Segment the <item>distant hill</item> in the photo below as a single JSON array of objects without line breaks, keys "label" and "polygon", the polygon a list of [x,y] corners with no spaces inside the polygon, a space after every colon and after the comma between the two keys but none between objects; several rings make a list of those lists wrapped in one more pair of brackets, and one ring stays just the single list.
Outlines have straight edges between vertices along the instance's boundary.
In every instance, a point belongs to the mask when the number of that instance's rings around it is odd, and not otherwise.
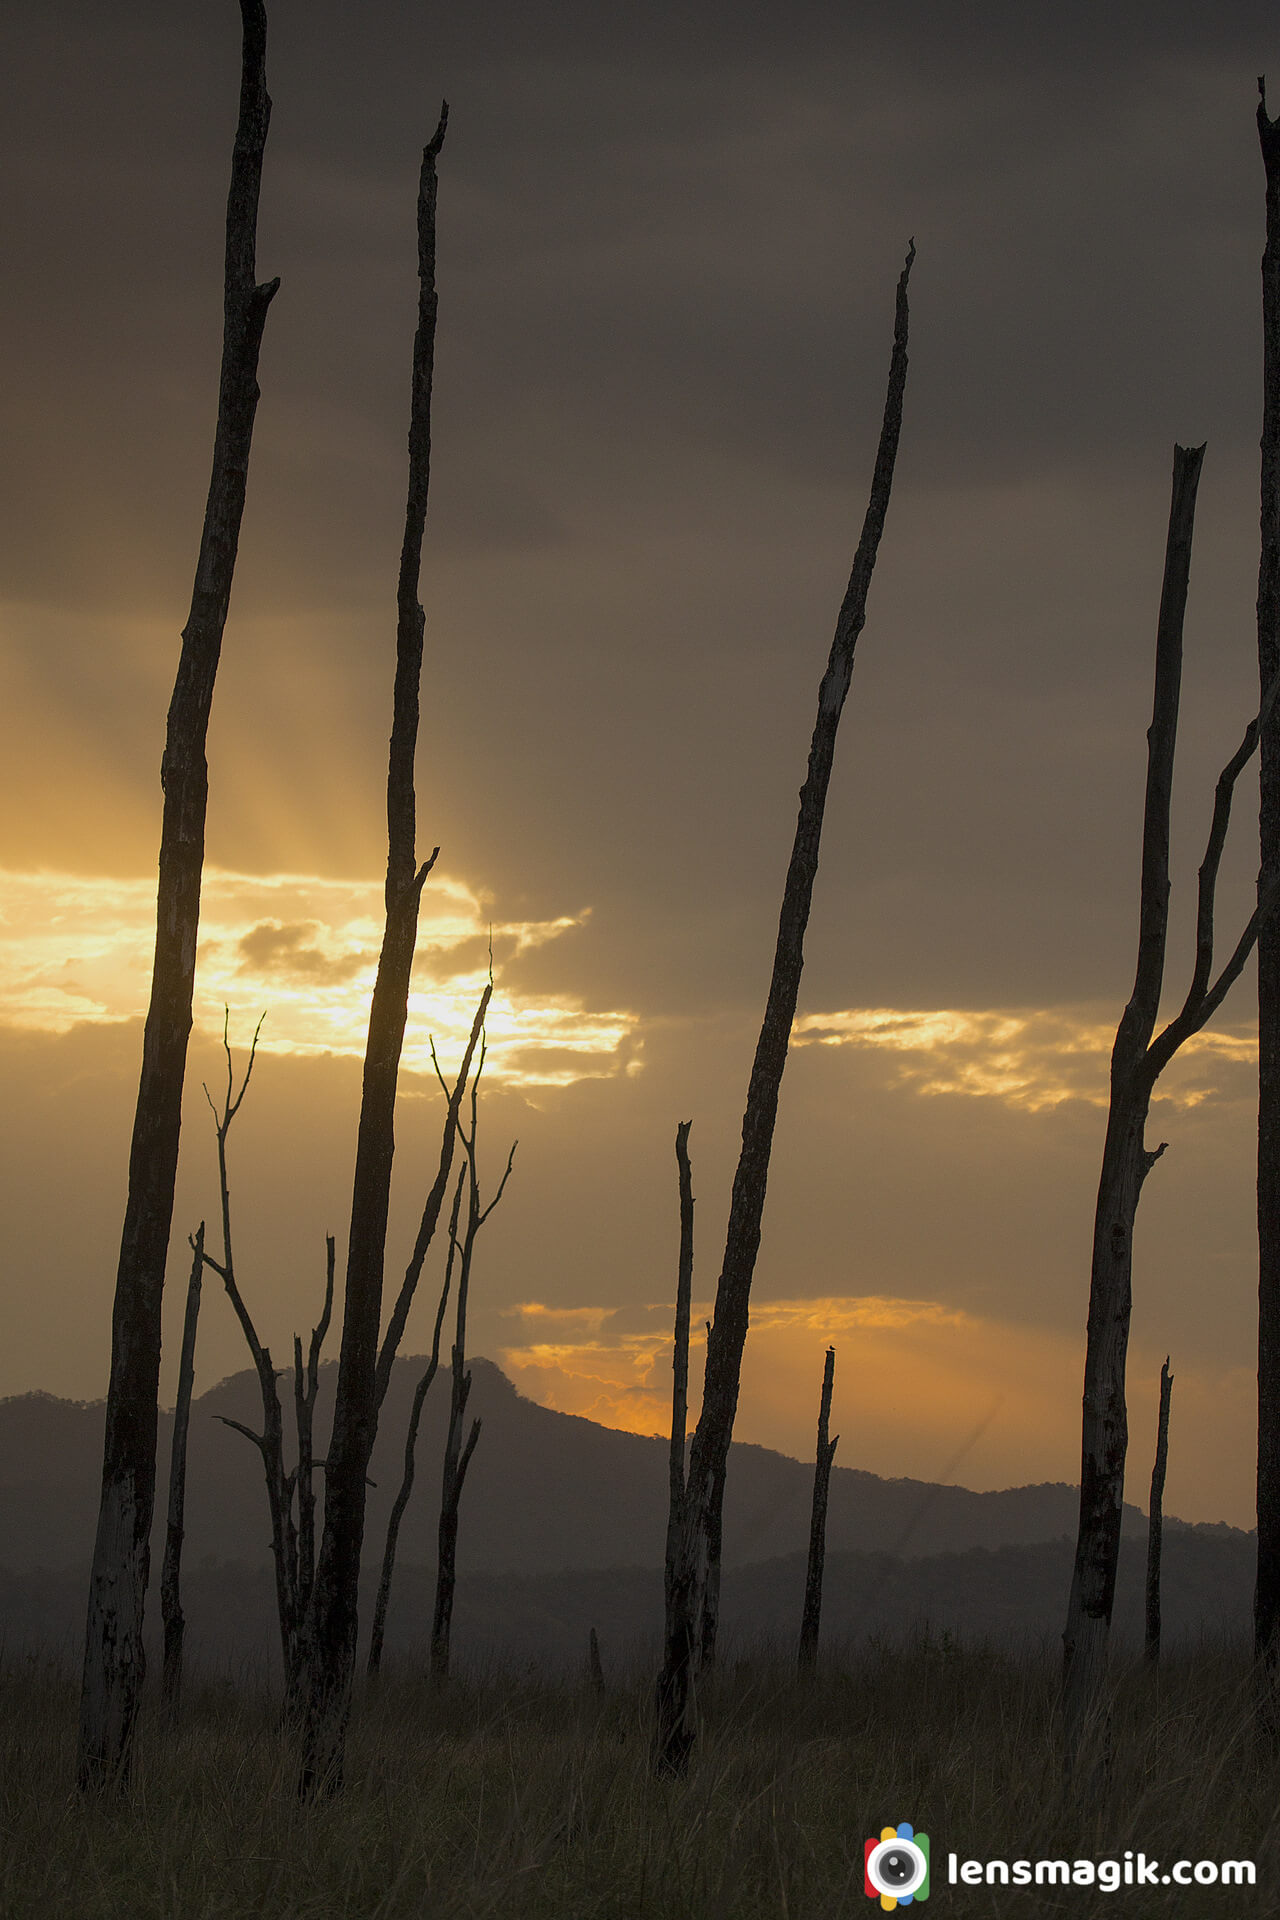
[{"label": "distant hill", "polygon": [[[594,1625],[613,1663],[652,1657],[661,1623],[667,1445],[542,1408],[522,1397],[493,1363],[476,1359],[471,1407],[484,1423],[462,1504],[455,1642],[460,1658],[570,1664],[580,1661]],[[1056,1644],[1064,1614],[1078,1501],[1075,1489],[1058,1483],[983,1494],[837,1467],[832,1476],[823,1630],[826,1645],[874,1636],[898,1643],[926,1629],[972,1642]],[[32,1394],[0,1401],[0,1646],[9,1654],[44,1651],[73,1663],[82,1626],[101,1457],[103,1406]],[[257,1451],[215,1416],[257,1424],[257,1378],[247,1371],[222,1382],[195,1402],[191,1435],[184,1590],[192,1661],[275,1670],[276,1638],[265,1500]],[[789,1649],[798,1630],[813,1467],[757,1446],[735,1445],[727,1485],[723,1618],[727,1649],[765,1634]],[[1169,1643],[1204,1632],[1244,1636],[1250,1619],[1253,1537],[1230,1527],[1166,1522],[1164,1616]],[[434,1576],[434,1526],[448,1391],[443,1376],[433,1389],[419,1442],[417,1488],[401,1537],[401,1569],[389,1623],[388,1658],[418,1659],[424,1652]],[[371,1471],[365,1585],[372,1585],[390,1503],[399,1484],[404,1426],[422,1360],[402,1359],[394,1369]],[[1146,1520],[1127,1507],[1116,1620],[1120,1637],[1140,1637]],[[154,1549],[158,1564],[172,1418],[161,1417],[161,1486]],[[325,1369],[316,1445],[324,1448],[334,1368]]]},{"label": "distant hill", "polygon": [[[666,1443],[549,1410],[521,1396],[493,1363],[476,1358],[470,1408],[484,1423],[461,1510],[460,1566],[469,1572],[537,1574],[625,1566],[660,1567],[665,1536]],[[83,1566],[91,1553],[101,1461],[103,1406],[31,1394],[0,1401],[0,1568]],[[984,1494],[907,1479],[888,1480],[837,1464],[832,1477],[828,1531],[829,1552],[886,1552],[912,1558],[1049,1541],[1075,1534],[1077,1490],[1055,1483]],[[187,1499],[187,1564],[205,1561],[267,1564],[269,1532],[258,1454],[245,1438],[217,1422],[218,1414],[261,1425],[256,1376],[246,1370],[222,1382],[194,1402]],[[728,1480],[724,1547],[726,1568],[803,1552],[807,1545],[813,1467],[759,1446],[735,1443]],[[421,1358],[396,1362],[371,1470],[366,1558],[376,1557],[401,1471],[403,1436]],[[431,1391],[419,1441],[417,1485],[401,1538],[406,1560],[434,1558],[434,1512],[449,1388],[443,1373]],[[156,1549],[160,1544],[172,1418],[162,1414]],[[324,1368],[316,1447],[324,1447],[335,1367]],[[1146,1529],[1141,1513],[1126,1509],[1127,1532]]]}]

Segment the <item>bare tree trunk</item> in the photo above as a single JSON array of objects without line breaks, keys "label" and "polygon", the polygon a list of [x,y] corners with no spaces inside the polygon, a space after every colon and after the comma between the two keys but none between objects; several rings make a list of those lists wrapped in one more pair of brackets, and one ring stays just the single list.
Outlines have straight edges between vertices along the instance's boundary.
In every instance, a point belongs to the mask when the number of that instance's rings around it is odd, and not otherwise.
[{"label": "bare tree trunk", "polygon": [[1206,1023],[1238,976],[1278,895],[1275,887],[1260,901],[1225,967],[1213,984],[1214,897],[1236,778],[1254,750],[1278,692],[1274,681],[1235,755],[1219,777],[1208,844],[1199,874],[1196,955],[1191,985],[1180,1013],[1153,1039],[1163,982],[1169,897],[1169,813],[1195,497],[1204,448],[1175,450],[1168,542],[1157,641],[1155,689],[1144,816],[1139,945],[1134,990],[1119,1024],[1112,1054],[1110,1103],[1094,1227],[1083,1404],[1080,1521],[1064,1643],[1063,1709],[1066,1771],[1073,1772],[1089,1727],[1106,1732],[1102,1715],[1107,1650],[1120,1542],[1127,1435],[1125,1372],[1131,1305],[1132,1239],[1137,1205],[1146,1176],[1165,1148],[1146,1149],[1143,1135],[1155,1080],[1182,1043]]},{"label": "bare tree trunk", "polygon": [[[1264,928],[1258,942],[1259,1088],[1257,1207],[1259,1242],[1259,1386],[1255,1640],[1261,1720],[1273,1739],[1280,1738],[1280,1262],[1280,927],[1273,922]],[[1280,120],[1268,119],[1261,79],[1257,120],[1266,178],[1266,239],[1262,265],[1263,357],[1263,414],[1261,439],[1260,560],[1257,600],[1257,632],[1260,684],[1267,689],[1280,671]],[[1263,729],[1260,760],[1260,842],[1259,899],[1264,898],[1280,876],[1280,722],[1274,720]]]},{"label": "bare tree trunk", "polygon": [[174,1418],[170,1464],[166,1540],[161,1579],[161,1601],[163,1633],[162,1704],[170,1724],[176,1723],[180,1705],[185,1624],[181,1603],[181,1559],[184,1534],[184,1514],[187,1447],[194,1378],[194,1359],[200,1302],[205,1225],[202,1221],[192,1242],[193,1261],[188,1284]]},{"label": "bare tree trunk", "polygon": [[271,1524],[273,1560],[282,1655],[286,1717],[292,1719],[297,1714],[302,1676],[298,1535],[293,1510],[294,1477],[285,1469],[283,1418],[276,1371],[269,1349],[262,1344],[237,1282],[233,1247],[226,1139],[251,1079],[261,1021],[254,1035],[248,1064],[238,1095],[234,1088],[232,1055],[224,1019],[224,1047],[227,1058],[227,1089],[220,1118],[206,1087],[205,1094],[215,1118],[222,1228],[222,1262],[205,1251],[203,1261],[220,1277],[247,1343],[258,1379],[263,1418],[261,1435],[231,1417],[217,1415],[218,1420],[248,1438],[261,1455]]},{"label": "bare tree trunk", "polygon": [[443,1685],[449,1677],[452,1615],[456,1588],[456,1555],[460,1500],[466,1474],[481,1430],[481,1420],[474,1419],[464,1447],[461,1439],[472,1378],[470,1371],[461,1372],[455,1364],[453,1400],[442,1474],[442,1498],[438,1529],[437,1579],[430,1648],[430,1675],[436,1685]]},{"label": "bare tree trunk", "polygon": [[1161,1372],[1157,1443],[1150,1490],[1148,1544],[1146,1579],[1145,1659],[1148,1665],[1158,1665],[1161,1639],[1161,1584],[1162,1506],[1167,1464],[1172,1377],[1167,1356]]},{"label": "bare tree trunk", "polygon": [[803,965],[803,942],[817,869],[821,830],[839,720],[849,688],[857,639],[865,622],[866,601],[890,495],[900,431],[907,366],[908,309],[907,286],[915,249],[912,245],[897,285],[894,340],[887,394],[869,504],[822,683],[794,842],[785,884],[771,981],[747,1096],[740,1157],[733,1186],[725,1252],[708,1343],[702,1412],[692,1442],[686,1485],[682,1576],[692,1581],[704,1660],[714,1651],[723,1494],[748,1326],[750,1289],[759,1245],[769,1162],[779,1094]]},{"label": "bare tree trunk", "polygon": [[516,1143],[511,1146],[505,1171],[489,1206],[481,1207],[476,1154],[478,1089],[486,1052],[482,1041],[478,1066],[471,1087],[471,1130],[469,1135],[458,1125],[467,1160],[468,1218],[462,1246],[456,1306],[455,1333],[451,1357],[452,1377],[451,1409],[442,1469],[442,1493],[439,1519],[437,1578],[430,1651],[430,1676],[440,1686],[449,1675],[451,1623],[456,1585],[456,1549],[460,1501],[466,1474],[482,1427],[479,1419],[474,1420],[464,1447],[462,1437],[472,1377],[465,1363],[466,1321],[474,1248],[480,1230],[501,1200],[511,1173]]},{"label": "bare tree trunk", "polygon": [[435,282],[437,163],[448,117],[445,105],[435,132],[424,150],[418,200],[419,313],[413,360],[408,492],[398,588],[397,657],[387,791],[388,843],[385,931],[371,1004],[354,1175],[344,1299],[344,1314],[332,1434],[327,1462],[324,1525],[314,1593],[312,1657],[300,1791],[307,1796],[340,1789],[358,1629],[358,1591],[368,1463],[376,1432],[378,1405],[377,1369],[386,1232],[394,1145],[394,1109],[421,890],[435,857],[416,865],[414,762],[418,729],[424,617],[418,594],[430,468],[430,407],[437,305]]},{"label": "bare tree trunk", "polygon": [[[294,1397],[298,1455],[295,1479],[297,1498],[297,1565],[296,1602],[299,1684],[309,1669],[310,1649],[311,1600],[316,1568],[314,1461],[314,1411],[318,1396],[321,1353],[331,1320],[335,1280],[335,1243],[333,1235],[326,1235],[326,1284],[322,1315],[312,1332],[304,1371],[300,1337],[294,1335]],[[295,1708],[302,1704],[299,1698],[292,1703]]]},{"label": "bare tree trunk", "polygon": [[664,1662],[657,1682],[655,1734],[653,1757],[656,1772],[676,1775],[684,1769],[695,1738],[694,1678],[696,1623],[692,1567],[680,1551],[684,1531],[685,1457],[687,1429],[688,1367],[693,1260],[693,1217],[694,1201],[688,1143],[691,1121],[677,1124],[675,1147],[678,1170],[680,1234],[673,1348],[672,1420],[669,1455],[669,1507],[664,1568],[665,1612]]},{"label": "bare tree trunk", "polygon": [[279,283],[255,284],[256,220],[270,105],[265,82],[266,18],[263,0],[241,0],[243,42],[240,105],[227,210],[222,363],[213,464],[190,613],[168,717],[161,776],[164,796],[153,973],[129,1163],[128,1191],[116,1283],[100,1506],[88,1605],[78,1758],[78,1780],[82,1791],[117,1783],[127,1776],[144,1671],[142,1632],[154,1500],[162,1293],[171,1222],[199,915],[207,795],[206,738],[214,684],[232,585],[256,406],[258,354],[268,305]]},{"label": "bare tree trunk", "polygon": [[[379,1351],[376,1376],[378,1405],[381,1409],[423,1265],[435,1232],[459,1134],[458,1119],[476,1046],[480,1042],[493,989],[491,972],[476,1010],[460,1070],[451,1094],[446,1086],[447,1106],[437,1174],[424,1204],[415,1245]],[[434,1041],[431,1053],[435,1061]]]},{"label": "bare tree trunk", "polygon": [[605,1692],[605,1681],[596,1627],[592,1626],[589,1631],[588,1654],[588,1676],[592,1690],[598,1694]]},{"label": "bare tree trunk", "polygon": [[[371,1681],[379,1675],[385,1634],[385,1625],[398,1545],[399,1532],[415,1481],[417,1439],[425,1400],[438,1370],[440,1341],[458,1243],[457,1232],[466,1168],[459,1173],[449,1226],[449,1246],[444,1277],[434,1328],[430,1361],[416,1387],[406,1434],[402,1480],[389,1518],[372,1625],[367,1670]],[[456,1112],[450,1119],[451,1127],[456,1121]]]},{"label": "bare tree trunk", "polygon": [[835,1349],[829,1346],[826,1355],[818,1421],[816,1459],[807,1573],[798,1658],[801,1671],[811,1669],[816,1661],[820,1624],[825,1558],[825,1534],[831,1469],[838,1441],[828,1437],[834,1375]]}]

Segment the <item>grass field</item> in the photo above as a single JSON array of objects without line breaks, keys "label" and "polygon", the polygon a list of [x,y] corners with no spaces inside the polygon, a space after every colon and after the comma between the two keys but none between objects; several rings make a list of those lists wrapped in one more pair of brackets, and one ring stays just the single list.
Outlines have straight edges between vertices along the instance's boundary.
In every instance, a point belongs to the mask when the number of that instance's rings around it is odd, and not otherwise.
[{"label": "grass field", "polygon": [[[121,1800],[81,1804],[72,1790],[77,1689],[62,1673],[30,1662],[3,1675],[0,1908],[5,1920],[247,1920],[397,1920],[429,1915],[538,1920],[824,1920],[881,1911],[863,1892],[863,1839],[903,1819],[931,1836],[934,1883],[923,1914],[1188,1914],[1280,1911],[1280,1770],[1254,1747],[1244,1658],[1212,1651],[1168,1663],[1157,1682],[1137,1669],[1120,1676],[1115,1699],[1113,1789],[1109,1805],[1074,1805],[1063,1798],[1055,1759],[1052,1660],[1011,1659],[924,1641],[829,1663],[804,1685],[767,1652],[725,1670],[705,1699],[706,1735],[685,1781],[655,1781],[648,1766],[649,1678],[638,1675],[603,1692],[516,1675],[465,1676],[443,1694],[394,1672],[353,1717],[346,1793],[324,1807],[300,1806],[293,1791],[294,1758],[267,1698],[229,1683],[190,1687],[178,1731],[145,1722],[134,1784]],[[1162,1860],[1255,1859],[1257,1888],[948,1886],[947,1853],[974,1858],[1122,1858],[1126,1848]]]}]

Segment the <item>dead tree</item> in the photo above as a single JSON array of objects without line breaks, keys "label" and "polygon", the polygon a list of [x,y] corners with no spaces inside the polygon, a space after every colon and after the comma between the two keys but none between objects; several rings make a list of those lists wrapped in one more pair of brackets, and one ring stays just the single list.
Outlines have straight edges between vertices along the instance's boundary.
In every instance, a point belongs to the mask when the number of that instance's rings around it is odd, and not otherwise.
[{"label": "dead tree", "polygon": [[592,1626],[589,1630],[588,1653],[588,1677],[591,1688],[596,1694],[603,1694],[605,1690],[605,1679],[596,1627]]},{"label": "dead tree", "polygon": [[163,1634],[162,1705],[169,1723],[176,1723],[180,1705],[185,1626],[181,1602],[181,1557],[183,1544],[187,1447],[194,1378],[194,1360],[201,1292],[205,1225],[202,1221],[192,1242],[193,1257],[186,1300],[170,1460],[166,1536],[161,1578],[161,1603]]},{"label": "dead tree", "polygon": [[517,1143],[513,1143],[503,1175],[489,1206],[481,1207],[476,1156],[478,1089],[486,1051],[482,1040],[478,1066],[471,1087],[471,1128],[468,1134],[457,1119],[458,1132],[466,1154],[467,1220],[461,1247],[451,1363],[451,1406],[442,1466],[442,1485],[438,1532],[437,1579],[430,1648],[430,1674],[437,1686],[448,1679],[452,1614],[456,1584],[456,1552],[460,1501],[466,1474],[480,1434],[481,1420],[473,1420],[464,1445],[463,1430],[473,1375],[466,1366],[466,1320],[472,1264],[477,1235],[501,1200],[511,1173]]},{"label": "dead tree", "polygon": [[372,1624],[367,1670],[371,1680],[376,1679],[380,1671],[389,1598],[394,1571],[400,1529],[414,1485],[416,1473],[416,1448],[421,1418],[427,1395],[437,1374],[443,1321],[447,1307],[458,1243],[458,1227],[466,1167],[459,1171],[449,1225],[449,1243],[444,1277],[434,1326],[431,1352],[428,1364],[416,1386],[406,1433],[402,1479],[389,1518]]},{"label": "dead tree", "polygon": [[430,412],[437,306],[435,283],[437,164],[447,121],[447,104],[423,153],[418,200],[419,308],[412,367],[408,489],[398,585],[397,654],[387,789],[388,859],[385,889],[385,930],[372,997],[364,1067],[344,1293],[344,1313],[333,1426],[327,1465],[324,1521],[313,1607],[313,1643],[300,1791],[307,1796],[340,1788],[358,1629],[358,1595],[368,1461],[377,1429],[378,1367],[385,1246],[394,1146],[394,1110],[421,891],[439,849],[422,865],[417,864],[414,772],[425,617],[418,596],[430,468]]},{"label": "dead tree", "polygon": [[300,1690],[309,1667],[313,1616],[312,1607],[316,1567],[315,1499],[314,1474],[317,1464],[314,1455],[314,1414],[319,1388],[320,1357],[331,1321],[335,1282],[335,1239],[327,1233],[325,1294],[320,1320],[312,1330],[304,1367],[300,1335],[293,1335],[295,1424],[298,1460],[294,1471],[297,1509],[297,1551],[295,1593],[296,1635],[298,1674],[294,1699],[288,1703],[290,1714],[301,1707]]},{"label": "dead tree", "polygon": [[1167,1356],[1161,1371],[1157,1442],[1150,1489],[1145,1601],[1145,1659],[1148,1665],[1158,1665],[1161,1639],[1161,1585],[1162,1507],[1167,1465],[1169,1418],[1173,1377]]},{"label": "dead tree", "polygon": [[[1280,924],[1270,920],[1258,941],[1259,1085],[1257,1192],[1259,1263],[1257,1566],[1254,1609],[1255,1653],[1260,1683],[1259,1708],[1272,1738],[1280,1737],[1280,1452]],[[1260,492],[1260,558],[1257,600],[1257,643],[1261,688],[1269,687],[1280,672],[1280,121],[1267,117],[1264,84],[1260,77],[1257,121],[1266,180],[1265,248],[1262,260],[1263,390]],[[1263,728],[1260,756],[1260,901],[1280,879],[1280,718]]]},{"label": "dead tree", "polygon": [[1181,1010],[1153,1039],[1163,983],[1169,899],[1169,818],[1195,497],[1204,448],[1175,448],[1169,531],[1157,637],[1155,683],[1144,813],[1139,944],[1134,990],[1118,1026],[1111,1062],[1110,1101],[1094,1226],[1083,1403],[1080,1520],[1064,1641],[1063,1706],[1066,1770],[1073,1771],[1089,1724],[1099,1726],[1121,1530],[1127,1435],[1125,1369],[1131,1306],[1133,1224],[1143,1183],[1165,1146],[1145,1147],[1145,1126],[1155,1081],[1182,1043],[1205,1025],[1239,975],[1279,890],[1274,884],[1259,901],[1225,967],[1213,979],[1215,890],[1236,779],[1253,752],[1276,697],[1274,680],[1234,756],[1219,776],[1207,849],[1199,873],[1196,951],[1191,983]]},{"label": "dead tree", "polygon": [[708,1342],[702,1410],[692,1442],[686,1483],[680,1578],[692,1581],[702,1661],[713,1657],[716,1632],[723,1495],[749,1317],[750,1289],[759,1247],[770,1154],[780,1089],[803,965],[803,940],[809,914],[838,725],[849,688],[857,639],[865,622],[866,602],[889,501],[900,431],[907,367],[908,315],[907,286],[915,249],[912,244],[897,285],[894,339],[886,399],[868,507],[822,681],[794,842],[784,888],[771,981],[747,1095],[740,1156],[733,1185],[725,1251]]},{"label": "dead tree", "polygon": [[797,1662],[802,1672],[815,1666],[819,1636],[825,1559],[826,1521],[831,1470],[839,1436],[828,1438],[834,1375],[835,1351],[830,1345],[826,1353],[817,1432],[817,1447],[805,1592]]},{"label": "dead tree", "polygon": [[255,283],[256,224],[262,164],[270,112],[265,80],[266,18],[263,0],[241,0],[243,39],[240,102],[227,209],[222,358],[213,462],[192,600],[170,707],[161,770],[163,810],[153,971],[129,1161],[128,1190],[116,1280],[100,1503],[88,1604],[77,1774],[82,1791],[119,1783],[128,1772],[144,1670],[142,1633],[155,1488],[162,1294],[172,1215],[198,929],[207,794],[206,737],[239,537],[258,388],[257,365],[267,308],[279,282]]},{"label": "dead tree", "polygon": [[695,1639],[697,1626],[692,1568],[681,1553],[684,1524],[689,1345],[694,1244],[693,1225],[694,1201],[688,1143],[692,1121],[677,1124],[675,1146],[678,1171],[680,1232],[673,1351],[672,1419],[669,1452],[669,1505],[664,1568],[665,1627],[663,1664],[657,1683],[653,1762],[658,1774],[678,1774],[685,1768],[695,1735],[694,1698]]},{"label": "dead tree", "polygon": [[[303,1624],[299,1603],[299,1541],[293,1501],[298,1472],[286,1469],[283,1414],[276,1369],[269,1349],[261,1341],[236,1279],[226,1141],[251,1079],[262,1021],[255,1031],[246,1070],[238,1092],[235,1088],[233,1061],[227,1030],[229,1015],[223,1020],[228,1082],[220,1113],[206,1087],[205,1095],[214,1116],[217,1145],[222,1234],[222,1261],[205,1251],[202,1259],[220,1278],[248,1346],[258,1380],[263,1421],[261,1434],[230,1416],[215,1416],[224,1424],[248,1438],[261,1456],[271,1524],[271,1541],[284,1678],[286,1716],[291,1718],[298,1710],[304,1668]],[[311,1338],[318,1372],[319,1344],[331,1310],[331,1266],[330,1283],[321,1327]],[[312,1464],[309,1456],[304,1463],[309,1485]]]},{"label": "dead tree", "polygon": [[490,959],[490,972],[476,1011],[459,1073],[451,1093],[446,1087],[447,1103],[438,1168],[423,1208],[415,1243],[379,1352],[376,1376],[377,1406],[381,1409],[425,1258],[434,1237],[453,1162],[460,1110],[477,1044],[481,1037],[493,989],[492,963]]}]

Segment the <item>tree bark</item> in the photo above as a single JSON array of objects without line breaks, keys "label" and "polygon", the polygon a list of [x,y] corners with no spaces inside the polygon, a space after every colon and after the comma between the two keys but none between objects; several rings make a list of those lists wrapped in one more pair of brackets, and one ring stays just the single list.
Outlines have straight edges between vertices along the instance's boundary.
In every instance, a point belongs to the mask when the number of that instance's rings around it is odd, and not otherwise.
[{"label": "tree bark", "polygon": [[[1259,1290],[1257,1526],[1257,1566],[1254,1619],[1262,1717],[1273,1738],[1280,1735],[1280,1407],[1280,927],[1273,922],[1262,930],[1258,949],[1259,1087],[1257,1206],[1259,1245]],[[1260,558],[1257,602],[1257,637],[1260,683],[1265,690],[1280,671],[1280,121],[1268,119],[1261,79],[1257,120],[1266,179],[1266,238],[1262,264],[1263,372],[1260,498]],[[1260,760],[1260,900],[1280,877],[1280,721],[1273,719],[1263,730]]]},{"label": "tree bark", "polygon": [[835,1349],[829,1346],[826,1355],[818,1421],[816,1458],[805,1594],[799,1644],[798,1663],[802,1672],[815,1666],[819,1636],[825,1559],[825,1534],[831,1469],[838,1441],[828,1437],[834,1375]]},{"label": "tree bark", "polygon": [[270,104],[265,82],[266,16],[262,0],[241,0],[243,39],[240,103],[227,210],[222,363],[212,471],[190,612],[168,717],[161,776],[164,796],[153,973],[129,1163],[128,1190],[117,1273],[100,1504],[88,1606],[77,1773],[82,1791],[121,1782],[128,1774],[144,1669],[142,1633],[154,1499],[162,1293],[171,1222],[198,928],[207,796],[206,737],[242,517],[258,388],[257,365],[267,308],[279,282],[255,285],[256,220]]},{"label": "tree bark", "polygon": [[384,937],[373,991],[364,1068],[344,1294],[344,1317],[327,1472],[323,1532],[315,1589],[312,1658],[300,1791],[306,1796],[340,1789],[358,1630],[358,1591],[368,1463],[376,1431],[378,1404],[377,1366],[386,1234],[394,1144],[394,1109],[421,890],[434,859],[416,866],[414,761],[418,731],[424,616],[418,595],[430,467],[430,409],[437,307],[435,282],[437,162],[447,123],[447,104],[423,154],[418,201],[419,312],[413,359],[408,491],[398,586],[397,655],[387,789],[388,847]]},{"label": "tree bark", "polygon": [[1161,1639],[1161,1584],[1162,1506],[1167,1464],[1172,1377],[1167,1356],[1161,1371],[1157,1442],[1150,1489],[1145,1618],[1145,1659],[1148,1665],[1158,1665]]},{"label": "tree bark", "polygon": [[1195,496],[1204,449],[1177,448],[1175,452],[1171,509],[1157,641],[1155,688],[1144,815],[1139,944],[1134,990],[1119,1024],[1112,1054],[1110,1102],[1094,1226],[1083,1404],[1080,1518],[1064,1642],[1063,1715],[1067,1772],[1073,1771],[1089,1728],[1105,1731],[1103,1708],[1106,1661],[1120,1540],[1127,1438],[1125,1372],[1131,1305],[1133,1227],[1142,1184],[1165,1146],[1147,1151],[1143,1136],[1155,1080],[1182,1043],[1206,1024],[1240,973],[1280,892],[1274,885],[1264,893],[1218,978],[1213,980],[1215,890],[1236,779],[1252,755],[1276,701],[1277,681],[1272,682],[1237,751],[1218,779],[1206,855],[1200,869],[1195,964],[1183,1008],[1153,1040],[1164,975],[1169,889],[1169,814]]},{"label": "tree bark", "polygon": [[703,1660],[714,1655],[723,1495],[748,1325],[750,1289],[759,1246],[769,1162],[779,1094],[803,965],[803,942],[817,869],[822,824],[839,720],[849,688],[857,639],[865,622],[867,596],[888,506],[900,432],[907,367],[908,316],[907,287],[915,246],[911,247],[897,285],[894,340],[883,420],[868,507],[823,679],[782,903],[771,982],[748,1089],[740,1156],[733,1186],[724,1258],[708,1342],[702,1411],[693,1437],[686,1482],[681,1577],[692,1580]]},{"label": "tree bark", "polygon": [[171,1448],[166,1539],[161,1578],[161,1601],[163,1632],[162,1707],[171,1725],[177,1722],[180,1705],[185,1624],[181,1603],[181,1559],[184,1534],[185,1478],[190,1413],[194,1379],[194,1360],[200,1301],[205,1226],[202,1221],[192,1242],[193,1261],[188,1283]]},{"label": "tree bark", "polygon": [[680,1232],[673,1346],[672,1420],[669,1453],[669,1507],[664,1568],[665,1627],[664,1660],[657,1684],[653,1764],[658,1774],[676,1775],[684,1769],[695,1738],[694,1666],[697,1622],[691,1565],[680,1554],[684,1527],[685,1457],[687,1430],[688,1366],[693,1262],[693,1219],[694,1201],[688,1143],[691,1121],[677,1124],[675,1147],[678,1170]]},{"label": "tree bark", "polygon": [[1169,820],[1182,661],[1182,633],[1188,587],[1196,494],[1204,449],[1175,448],[1173,484],[1157,642],[1153,718],[1148,734],[1148,767],[1144,815],[1138,956],[1134,990],[1119,1024],[1112,1054],[1110,1103],[1094,1226],[1083,1405],[1081,1488],[1077,1547],[1064,1641],[1064,1720],[1069,1762],[1079,1749],[1088,1715],[1097,1710],[1103,1689],[1121,1529],[1127,1430],[1125,1368],[1131,1308],[1132,1230],[1142,1183],[1156,1156],[1145,1150],[1144,1133],[1153,1082],[1147,1070],[1147,1052],[1157,1017],[1165,963],[1169,890]]}]

